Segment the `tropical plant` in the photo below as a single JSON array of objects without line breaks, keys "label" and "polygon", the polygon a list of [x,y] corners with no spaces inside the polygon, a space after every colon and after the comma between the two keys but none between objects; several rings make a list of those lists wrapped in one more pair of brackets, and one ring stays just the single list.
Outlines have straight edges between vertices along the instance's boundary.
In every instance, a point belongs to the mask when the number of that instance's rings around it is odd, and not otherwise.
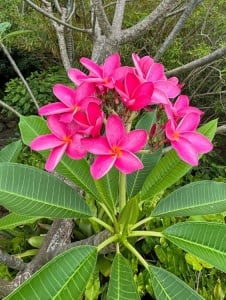
[{"label": "tropical plant", "polygon": [[[27,264],[22,264],[21,271],[11,285],[11,289],[30,276],[25,282],[9,295],[5,299],[79,299],[83,296],[88,298],[95,281],[96,291],[92,299],[97,299],[99,294],[106,295],[106,299],[141,299],[134,276],[142,270],[150,284],[148,290],[149,295],[158,299],[203,299],[198,293],[169,271],[159,267],[155,261],[150,263],[138,248],[139,240],[149,237],[154,245],[163,245],[165,241],[185,251],[190,255],[206,266],[210,265],[225,272],[226,254],[224,244],[226,224],[209,221],[192,221],[187,217],[221,213],[226,210],[226,183],[207,180],[199,181],[185,185],[167,194],[163,193],[186,174],[193,166],[197,166],[200,155],[210,151],[217,124],[216,120],[211,121],[197,129],[203,112],[189,104],[189,98],[181,93],[182,86],[176,77],[166,78],[163,65],[157,63],[149,56],[143,57],[133,54],[134,67],[121,66],[120,57],[117,53],[109,56],[101,66],[87,58],[82,58],[81,62],[89,71],[88,75],[77,69],[69,69],[68,76],[77,87],[73,88],[62,84],[56,84],[52,90],[59,101],[45,105],[39,109],[39,115],[47,117],[47,122],[40,116],[21,116],[19,125],[23,142],[34,150],[39,151],[46,160],[45,168],[49,173],[34,167],[11,162],[11,153],[17,153],[17,145],[13,144],[0,165],[0,203],[12,212],[0,221],[0,228],[12,227],[42,218],[56,219],[44,241],[36,257]],[[73,220],[95,235],[85,240],[69,243],[73,224]],[[98,287],[98,273],[102,271],[106,276],[110,275],[106,293]],[[108,255],[110,264],[110,271],[103,270],[100,261],[102,254]],[[63,233],[65,242],[60,245],[56,242]],[[173,149],[166,150],[163,146],[170,144]],[[174,218],[174,223],[166,222],[170,218]],[[134,266],[134,258],[138,262],[136,270]]]}]

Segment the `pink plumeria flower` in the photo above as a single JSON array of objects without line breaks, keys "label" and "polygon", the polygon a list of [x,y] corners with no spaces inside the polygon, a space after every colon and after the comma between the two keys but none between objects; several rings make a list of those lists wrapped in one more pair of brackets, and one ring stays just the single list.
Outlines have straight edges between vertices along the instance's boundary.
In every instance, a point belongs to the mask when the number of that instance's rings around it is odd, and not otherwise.
[{"label": "pink plumeria flower", "polygon": [[154,90],[151,99],[152,104],[168,104],[170,98],[174,98],[180,94],[181,90],[181,86],[178,81],[177,77],[174,77],[167,79],[164,72],[164,67],[161,63],[157,63],[149,56],[145,56],[141,58],[133,52],[132,57],[135,67],[136,72],[141,81],[146,82],[152,82],[154,85]]},{"label": "pink plumeria flower", "polygon": [[178,125],[171,119],[166,123],[165,128],[166,136],[171,143],[172,146],[176,151],[179,157],[184,161],[193,166],[197,166],[198,164],[199,154],[207,153],[212,150],[213,146],[211,142],[203,135],[197,132],[196,130],[200,122],[200,114],[192,112],[184,116],[181,120]]},{"label": "pink plumeria flower", "polygon": [[45,169],[50,172],[53,171],[61,159],[64,153],[65,153],[71,158],[76,160],[84,158],[86,154],[86,150],[84,148],[81,144],[81,140],[83,137],[83,135],[77,133],[77,125],[74,123],[67,124],[59,121],[59,116],[54,115],[48,117],[47,121],[49,129],[51,130],[51,134],[42,135],[35,138],[30,144],[31,149],[37,151],[52,149],[48,158],[45,165]]},{"label": "pink plumeria flower", "polygon": [[87,105],[87,107],[86,112],[80,111],[79,112],[75,114],[74,120],[79,126],[79,132],[80,132],[87,135],[91,135],[92,137],[96,137],[100,135],[100,130],[101,130],[104,118],[104,114],[100,107],[97,103],[91,102]]},{"label": "pink plumeria flower", "polygon": [[185,115],[190,113],[193,112],[201,116],[203,113],[204,112],[195,107],[191,106],[189,106],[189,101],[190,103],[188,96],[184,95],[180,95],[177,99],[174,104],[170,102],[170,104],[164,106],[168,119],[174,119],[177,121],[185,116]]},{"label": "pink plumeria flower", "polygon": [[85,110],[89,102],[101,103],[101,100],[94,97],[93,96],[95,89],[93,84],[84,83],[75,90],[69,87],[62,84],[56,84],[53,88],[53,92],[56,97],[61,101],[59,102],[52,103],[42,106],[39,110],[39,114],[42,116],[48,116],[50,115],[61,114],[60,121],[67,123],[70,123],[73,119],[75,113],[81,110]]},{"label": "pink plumeria flower", "polygon": [[124,80],[119,80],[115,82],[115,88],[118,93],[119,94],[124,105],[129,109],[135,111],[139,110],[145,107],[150,104],[151,98],[153,91],[154,88],[152,83],[151,82],[147,82],[141,83],[137,76],[134,74],[129,72],[125,76]]},{"label": "pink plumeria flower", "polygon": [[145,146],[147,139],[147,134],[145,130],[138,129],[127,133],[122,121],[119,116],[115,115],[110,115],[107,121],[106,128],[106,136],[103,136],[95,138],[86,138],[81,141],[86,150],[98,156],[97,157],[91,166],[90,170],[92,175],[94,179],[98,179],[102,177],[114,166],[120,171],[125,174],[128,174],[143,168],[143,164],[139,159],[134,153],[138,152],[140,150]]},{"label": "pink plumeria flower", "polygon": [[77,85],[80,85],[83,81],[95,83],[99,87],[103,86],[112,89],[114,86],[112,79],[115,70],[121,66],[119,53],[115,53],[114,55],[108,56],[103,64],[104,65],[99,65],[90,59],[84,57],[80,59],[81,64],[87,68],[90,72],[89,75],[84,74],[84,73],[77,69],[72,68],[68,70],[68,75],[71,80]]}]

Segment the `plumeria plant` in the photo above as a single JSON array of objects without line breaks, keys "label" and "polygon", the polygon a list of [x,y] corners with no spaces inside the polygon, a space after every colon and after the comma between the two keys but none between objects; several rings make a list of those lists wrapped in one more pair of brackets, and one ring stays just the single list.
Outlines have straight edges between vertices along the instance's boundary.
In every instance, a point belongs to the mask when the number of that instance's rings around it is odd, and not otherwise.
[{"label": "plumeria plant", "polygon": [[[190,105],[188,96],[182,93],[183,86],[176,77],[167,78],[162,64],[156,62],[149,56],[139,57],[136,53],[132,54],[133,66],[122,66],[119,53],[107,57],[102,66],[87,58],[81,58],[81,63],[89,72],[84,73],[78,69],[69,69],[68,76],[72,82],[71,87],[58,83],[52,88],[57,101],[39,108],[39,116],[20,117],[21,135],[24,143],[30,146],[32,150],[39,151],[46,160],[45,167],[46,171],[32,167],[13,163],[2,163],[0,167],[4,175],[0,180],[1,197],[0,203],[11,211],[11,217],[7,215],[8,224],[17,218],[24,219],[45,217],[52,219],[59,218],[84,219],[95,227],[96,233],[105,233],[105,239],[96,245],[84,245],[70,248],[53,259],[7,297],[10,299],[82,299],[88,281],[98,269],[98,258],[101,253],[111,253],[112,263],[106,295],[106,299],[141,299],[134,277],[136,273],[132,267],[131,257],[138,261],[139,269],[145,271],[152,287],[151,297],[158,299],[203,299],[200,295],[172,273],[159,267],[154,260],[151,264],[141,253],[137,244],[141,239],[150,238],[155,242],[165,240],[226,273],[226,225],[222,223],[189,221],[188,216],[212,214],[226,211],[226,184],[212,181],[202,181],[191,183],[169,193],[164,193],[194,166],[198,165],[200,156],[212,150],[213,146],[211,142],[215,133],[217,124],[216,119],[199,127],[202,111]],[[174,218],[179,221],[167,227],[163,225],[164,218]],[[158,220],[163,226],[151,228],[150,224],[154,224],[153,220]],[[76,187],[71,186],[68,182],[73,183]],[[62,181],[62,177],[68,180]]]}]

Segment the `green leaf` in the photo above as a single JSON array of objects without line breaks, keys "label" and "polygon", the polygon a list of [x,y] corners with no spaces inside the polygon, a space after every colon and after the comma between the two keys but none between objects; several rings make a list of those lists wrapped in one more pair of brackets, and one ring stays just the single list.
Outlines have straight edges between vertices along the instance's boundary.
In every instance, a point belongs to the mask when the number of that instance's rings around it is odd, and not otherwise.
[{"label": "green leaf", "polygon": [[0,163],[0,204],[2,205],[11,211],[21,215],[50,217],[55,218],[65,218],[86,217],[91,215],[90,210],[82,198],[72,188],[51,174],[33,167],[12,163]]},{"label": "green leaf", "polygon": [[222,271],[226,273],[226,225],[221,223],[207,222],[181,222],[167,228],[163,233],[166,238],[173,243],[184,250],[194,255]]},{"label": "green leaf", "polygon": [[82,294],[84,291],[88,281],[94,270],[96,262],[97,252],[95,247],[87,246],[78,246],[78,247],[70,249],[56,257],[44,266],[7,297],[4,299],[11,300],[13,299],[18,300],[30,299],[35,300],[46,299],[44,300],[61,299],[81,299]]},{"label": "green leaf", "polygon": [[37,220],[41,218],[39,217],[32,217],[21,215],[14,213],[9,213],[9,214],[1,218],[0,219],[0,230],[11,229],[21,225],[30,224],[34,223]]},{"label": "green leaf", "polygon": [[179,300],[184,299],[189,300],[204,299],[199,295],[191,288],[181,280],[173,274],[161,268],[150,266],[150,269],[149,269],[151,277],[152,285],[155,295],[157,300]]},{"label": "green leaf", "polygon": [[209,179],[205,181],[195,182],[184,186],[176,190],[166,197],[160,201],[152,213],[153,216],[188,216],[201,215],[214,214],[226,211],[226,183],[210,181]]},{"label": "green leaf", "polygon": [[148,131],[150,131],[151,128],[154,123],[155,123],[156,119],[156,111],[152,111],[154,112],[145,112],[138,121],[135,127],[137,129],[144,129]]},{"label": "green leaf", "polygon": [[[89,166],[88,162],[84,159],[80,160],[73,160],[65,155],[61,160],[56,169],[60,174],[73,182],[78,186],[95,197],[96,199],[99,195],[97,192],[95,184],[89,170]],[[37,136],[49,133],[49,130],[44,119],[37,116],[31,116],[27,117],[23,116],[20,119],[19,125],[23,142],[28,146],[32,140]],[[42,151],[41,154],[44,158],[47,158],[49,151]]]},{"label": "green leaf", "polygon": [[118,223],[123,225],[123,228],[125,228],[129,225],[131,224],[135,224],[138,218],[139,214],[139,209],[138,200],[135,198],[133,198],[129,200],[124,207],[120,215]]},{"label": "green leaf", "polygon": [[11,23],[7,22],[4,22],[0,23],[0,38],[4,32],[11,27]]},{"label": "green leaf", "polygon": [[128,175],[127,178],[127,194],[128,198],[130,198],[137,194],[140,190],[145,180],[150,172],[158,162],[161,156],[162,152],[162,149],[154,153],[144,154],[139,154],[137,155],[141,160],[143,162],[144,168]]},{"label": "green leaf", "polygon": [[105,176],[100,179],[95,181],[96,188],[99,194],[99,196],[97,199],[97,201],[104,203],[108,208],[112,214],[115,214],[115,203],[117,202],[118,198],[119,177],[119,172],[116,168],[112,168]]},{"label": "green leaf", "polygon": [[[150,199],[157,194],[163,191],[172,185],[176,182],[188,172],[192,167],[192,166],[182,161],[178,156],[174,150],[170,150],[164,157],[162,157],[158,164],[154,167],[147,177],[144,183],[141,191],[139,197],[140,200],[146,200]],[[216,131],[217,125],[217,120],[213,120],[202,126],[199,131],[211,140],[212,140]]]},{"label": "green leaf", "polygon": [[131,300],[140,299],[138,292],[133,279],[133,274],[130,266],[127,260],[119,253],[117,253],[113,261],[112,268],[109,285],[107,296],[107,300],[114,300],[118,299],[123,300]]},{"label": "green leaf", "polygon": [[19,154],[22,148],[22,144],[20,140],[13,142],[3,148],[0,152],[0,162],[16,162]]}]

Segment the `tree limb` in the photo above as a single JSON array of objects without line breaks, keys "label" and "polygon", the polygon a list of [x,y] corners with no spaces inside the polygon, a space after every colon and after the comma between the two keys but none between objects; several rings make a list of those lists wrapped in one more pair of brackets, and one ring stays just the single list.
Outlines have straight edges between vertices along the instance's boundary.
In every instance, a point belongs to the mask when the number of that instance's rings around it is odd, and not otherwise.
[{"label": "tree limb", "polygon": [[120,32],[121,30],[124,14],[125,9],[125,5],[127,0],[117,0],[114,15],[112,25],[112,32],[116,33],[116,34]]},{"label": "tree limb", "polygon": [[192,70],[198,67],[199,67],[203,66],[223,57],[225,54],[226,56],[226,46],[220,48],[205,56],[201,58],[195,60],[191,62],[179,67],[172,70],[166,72],[167,77],[168,76],[177,75],[183,72],[191,71]]},{"label": "tree limb", "polygon": [[22,262],[24,261],[20,259],[13,255],[11,255],[4,251],[0,249],[0,263],[2,263],[9,267],[10,268],[17,270],[22,271],[25,269],[26,265],[26,263]]},{"label": "tree limb", "polygon": [[111,33],[111,26],[108,19],[106,15],[103,7],[102,2],[101,0],[93,0],[92,3],[92,4],[94,8],[95,16],[97,18],[98,24],[103,34],[107,36]]},{"label": "tree limb", "polygon": [[171,44],[175,38],[176,36],[183,27],[184,24],[191,14],[195,8],[200,2],[200,0],[191,0],[190,2],[185,9],[183,13],[176,24],[173,29],[170,33],[168,37],[167,37],[162,45],[156,54],[154,58],[157,62],[160,59],[163,54]]}]

